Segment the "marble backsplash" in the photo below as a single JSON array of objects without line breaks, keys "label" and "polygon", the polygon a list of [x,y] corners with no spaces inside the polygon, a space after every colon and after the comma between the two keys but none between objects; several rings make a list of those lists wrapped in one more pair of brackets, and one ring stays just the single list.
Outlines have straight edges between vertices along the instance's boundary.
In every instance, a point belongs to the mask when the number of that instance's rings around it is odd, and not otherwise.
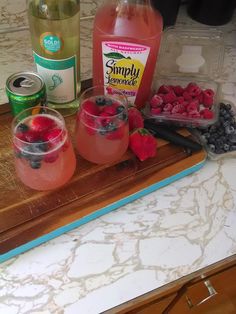
[{"label": "marble backsplash", "polygon": [[[26,0],[0,0],[0,30],[2,30],[11,27],[13,28],[17,27],[23,27],[28,25],[26,5]],[[87,17],[92,16],[96,13],[97,7],[104,1],[102,0],[84,0],[82,1],[81,2],[81,17]]]}]

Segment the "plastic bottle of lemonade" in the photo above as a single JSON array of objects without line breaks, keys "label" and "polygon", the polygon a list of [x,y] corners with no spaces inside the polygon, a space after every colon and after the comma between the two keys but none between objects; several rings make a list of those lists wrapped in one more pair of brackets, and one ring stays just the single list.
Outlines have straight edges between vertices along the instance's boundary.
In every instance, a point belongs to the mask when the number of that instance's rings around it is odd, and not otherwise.
[{"label": "plastic bottle of lemonade", "polygon": [[149,95],[158,53],[160,45],[163,23],[161,15],[151,7],[150,0],[108,0],[104,5],[99,8],[95,17],[93,36],[93,85],[106,85],[123,91],[126,95],[130,103],[135,104],[139,109],[143,106]]}]

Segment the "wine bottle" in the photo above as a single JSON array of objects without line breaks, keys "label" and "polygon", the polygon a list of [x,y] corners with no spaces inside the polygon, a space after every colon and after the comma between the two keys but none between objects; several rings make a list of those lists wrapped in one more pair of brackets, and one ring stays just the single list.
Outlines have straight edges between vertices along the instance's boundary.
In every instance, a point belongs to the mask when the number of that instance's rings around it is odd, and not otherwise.
[{"label": "wine bottle", "polygon": [[64,115],[73,114],[77,109],[78,105],[77,96],[80,89],[80,37],[80,5],[79,0],[28,0],[27,6],[28,10],[28,15],[34,59],[38,73],[42,76],[46,84],[48,103],[49,106],[58,110]]}]

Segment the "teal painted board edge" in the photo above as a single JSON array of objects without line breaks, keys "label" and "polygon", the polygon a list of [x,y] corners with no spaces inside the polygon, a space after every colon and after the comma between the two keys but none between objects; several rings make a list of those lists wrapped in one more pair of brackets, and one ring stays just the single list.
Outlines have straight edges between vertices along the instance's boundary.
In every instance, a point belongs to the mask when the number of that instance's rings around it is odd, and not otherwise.
[{"label": "teal painted board edge", "polygon": [[35,239],[8,252],[0,255],[0,263],[1,263],[7,260],[27,251],[46,242],[74,229],[93,220],[106,214],[137,199],[157,190],[192,173],[197,171],[202,168],[206,161],[207,160],[203,160],[203,161],[170,177],[158,182],[151,185],[133,194],[107,206],[103,208],[99,209],[91,214],[75,221],[71,223],[57,229],[47,234]]}]

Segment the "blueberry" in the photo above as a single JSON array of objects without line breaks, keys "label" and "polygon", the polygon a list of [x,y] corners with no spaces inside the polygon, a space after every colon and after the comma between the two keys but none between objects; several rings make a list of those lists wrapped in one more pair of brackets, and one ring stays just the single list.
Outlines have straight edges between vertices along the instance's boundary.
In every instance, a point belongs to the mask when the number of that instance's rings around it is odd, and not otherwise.
[{"label": "blueberry", "polygon": [[106,100],[105,97],[99,96],[101,97],[96,97],[96,100],[95,101],[98,106],[102,106],[106,104]]},{"label": "blueberry", "polygon": [[117,125],[116,127],[115,123],[111,122],[107,124],[105,128],[106,128],[107,132],[112,132],[117,130]]},{"label": "blueberry", "polygon": [[231,110],[232,107],[231,104],[225,104],[225,109],[229,110],[227,111]]},{"label": "blueberry", "polygon": [[223,148],[225,152],[229,151],[230,145],[225,143],[223,147]]},{"label": "blueberry", "polygon": [[213,153],[215,150],[216,149],[214,144],[210,144],[209,147],[209,148]]},{"label": "blueberry", "polygon": [[224,133],[224,129],[220,128],[218,130],[218,134],[221,135],[225,134]]},{"label": "blueberry", "polygon": [[232,143],[236,143],[236,133],[235,132],[231,134],[228,136],[229,141]]},{"label": "blueberry", "polygon": [[232,116],[228,113],[226,113],[225,115],[224,113],[224,118],[225,120],[229,120],[231,117]]},{"label": "blueberry", "polygon": [[35,162],[38,162],[42,160],[43,158],[42,153],[43,151],[36,145],[39,145],[39,143],[35,143],[33,144],[24,146],[21,152],[21,156],[27,160]]},{"label": "blueberry", "polygon": [[218,142],[213,138],[209,138],[208,141],[209,144],[214,144]]},{"label": "blueberry", "polygon": [[206,132],[208,133],[205,133],[204,135],[206,139],[210,138],[211,134],[210,136],[210,133]]},{"label": "blueberry", "polygon": [[235,131],[234,127],[230,126],[227,126],[225,129],[225,133],[229,135],[230,134],[234,133]]},{"label": "blueberry", "polygon": [[27,145],[23,147],[21,151],[21,156],[26,159],[29,160],[31,157],[31,155],[33,151],[32,152],[32,147],[29,145]]},{"label": "blueberry", "polygon": [[230,124],[230,120],[226,120],[228,121],[224,121],[222,124],[225,129],[227,127],[230,126],[231,122]]},{"label": "blueberry", "polygon": [[36,142],[38,143],[33,143],[32,146],[32,151],[36,153],[40,153],[45,152],[48,150],[48,144],[44,142]]},{"label": "blueberry", "polygon": [[101,127],[99,130],[99,134],[104,135],[107,133],[107,129],[105,127]]},{"label": "blueberry", "polygon": [[117,107],[116,110],[117,114],[118,114],[124,111],[125,107],[121,105]]},{"label": "blueberry", "polygon": [[221,110],[220,108],[220,116],[222,116],[222,117],[228,112],[226,110],[222,108]]},{"label": "blueberry", "polygon": [[30,163],[31,168],[34,169],[38,169],[42,166],[41,165],[40,161],[35,161],[31,160]]},{"label": "blueberry", "polygon": [[236,149],[236,145],[231,145],[230,147],[230,151],[235,151]]},{"label": "blueberry", "polygon": [[20,123],[17,128],[17,132],[25,132],[29,130],[29,128],[26,124],[22,123]]},{"label": "blueberry", "polygon": [[106,98],[105,101],[105,105],[112,105],[113,103],[112,99],[108,98]]}]

